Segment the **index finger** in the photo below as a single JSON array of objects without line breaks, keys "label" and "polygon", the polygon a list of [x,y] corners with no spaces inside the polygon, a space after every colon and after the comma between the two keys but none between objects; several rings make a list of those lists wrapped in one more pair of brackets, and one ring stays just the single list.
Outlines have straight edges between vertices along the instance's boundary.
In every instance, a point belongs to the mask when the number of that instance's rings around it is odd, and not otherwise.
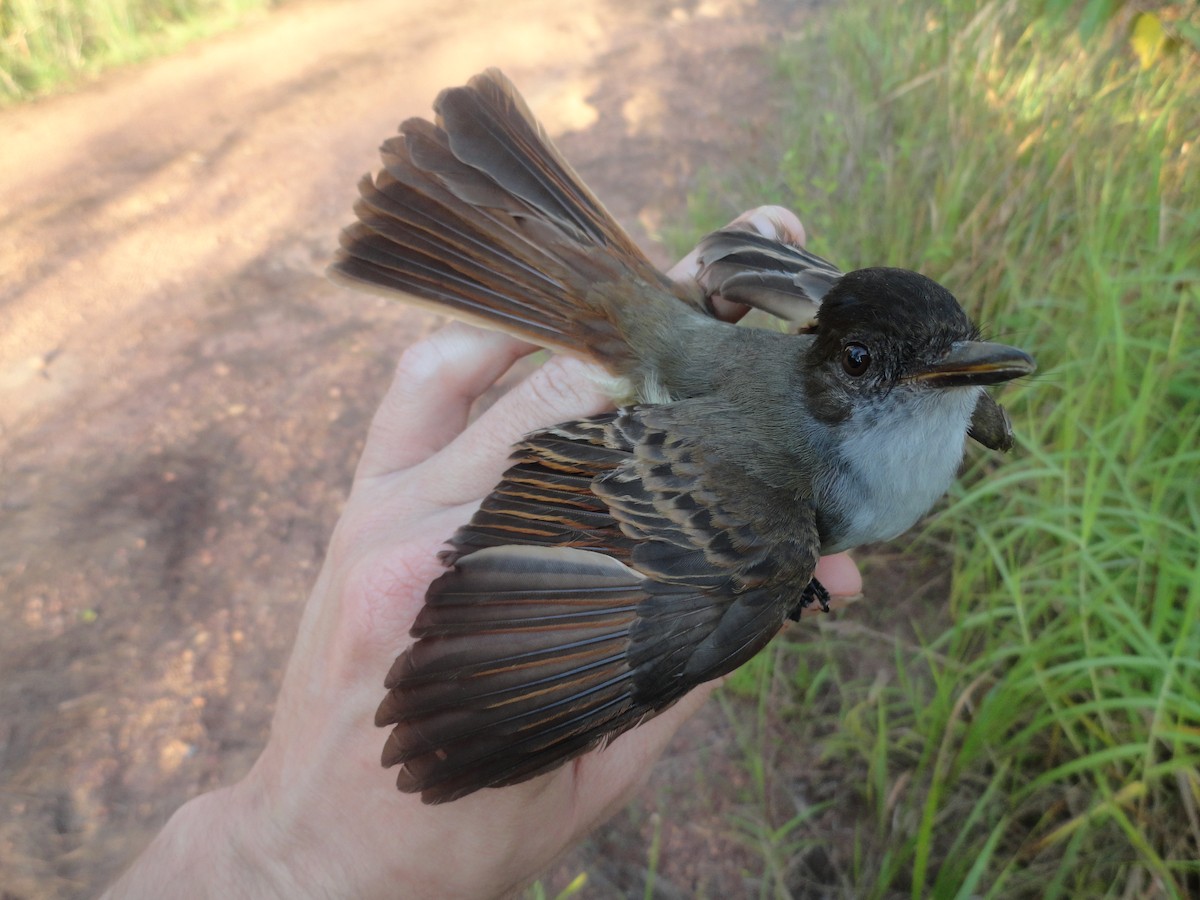
[{"label": "index finger", "polygon": [[432,335],[410,346],[400,358],[392,383],[372,421],[356,474],[356,479],[382,475],[408,468],[427,458],[451,442],[465,427],[473,402],[521,357],[537,350],[535,346],[505,335],[454,321]]}]

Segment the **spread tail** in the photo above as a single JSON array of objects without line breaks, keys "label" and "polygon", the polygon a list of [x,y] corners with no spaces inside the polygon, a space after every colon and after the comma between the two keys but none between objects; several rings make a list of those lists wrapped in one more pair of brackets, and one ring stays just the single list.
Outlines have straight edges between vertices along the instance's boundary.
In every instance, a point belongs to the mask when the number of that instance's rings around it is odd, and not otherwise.
[{"label": "spread tail", "polygon": [[685,296],[651,264],[560,155],[509,80],[494,68],[472,78],[467,86],[444,90],[435,102],[436,124],[412,118],[380,149],[385,169],[360,181],[355,223],[342,231],[341,248],[328,272],[333,281],[386,294],[403,293],[436,311],[508,333],[543,346],[601,362],[620,375],[635,369],[637,353],[627,345],[626,310],[662,298],[672,306]]}]

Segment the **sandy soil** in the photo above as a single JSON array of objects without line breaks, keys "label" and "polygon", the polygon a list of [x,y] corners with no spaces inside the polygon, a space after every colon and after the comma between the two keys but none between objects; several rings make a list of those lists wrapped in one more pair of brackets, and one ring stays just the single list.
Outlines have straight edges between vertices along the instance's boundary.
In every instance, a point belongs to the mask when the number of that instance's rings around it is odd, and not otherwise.
[{"label": "sandy soil", "polygon": [[[404,117],[426,113],[437,91],[490,64],[505,68],[595,191],[662,263],[661,227],[682,221],[686,196],[704,170],[720,170],[732,156],[769,153],[775,113],[766,101],[772,43],[804,23],[805,6],[784,0],[508,1],[355,0],[295,5],[181,56],[117,74],[75,94],[0,115],[0,605],[6,625],[0,633],[0,893],[6,898],[90,896],[113,877],[182,800],[244,773],[264,741],[273,699],[300,610],[345,493],[367,423],[402,348],[437,323],[413,310],[332,288],[320,275],[351,206],[356,177],[376,165],[375,147]],[[656,896],[741,896],[754,884],[756,856],[739,845],[727,824],[730,768],[718,761],[733,740],[713,708],[682,735],[641,800],[551,874],[551,890],[586,869],[590,896],[642,895],[651,835],[661,828]],[[775,198],[728,196],[729,212]]]}]

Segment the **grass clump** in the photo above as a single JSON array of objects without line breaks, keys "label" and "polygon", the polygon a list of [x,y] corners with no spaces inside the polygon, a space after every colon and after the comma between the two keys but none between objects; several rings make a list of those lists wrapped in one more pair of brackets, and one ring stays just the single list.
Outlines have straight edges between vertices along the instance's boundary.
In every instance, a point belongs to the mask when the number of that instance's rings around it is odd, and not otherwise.
[{"label": "grass clump", "polygon": [[[947,506],[910,548],[953,561],[948,604],[920,610],[886,582],[867,580],[881,632],[847,634],[831,628],[821,643],[787,647],[823,692],[798,682],[795,728],[774,737],[795,747],[820,743],[844,829],[817,868],[794,859],[786,890],[835,885],[854,897],[1200,897],[1200,186],[1200,54],[1179,40],[1148,61],[1129,40],[1136,11],[1120,12],[1089,37],[1064,15],[1046,18],[1039,3],[868,0],[839,8],[787,53],[782,67],[796,98],[792,134],[773,198],[800,210],[818,252],[846,266],[895,265],[918,269],[945,283],[997,338],[1027,348],[1040,360],[1040,375],[1003,391],[1020,443],[1010,459],[978,454]],[[1159,8],[1168,35],[1195,7]],[[892,665],[863,665],[881,655],[881,633],[891,645]]]},{"label": "grass clump", "polygon": [[33,98],[60,87],[75,83],[104,69],[176,51],[189,42],[240,25],[251,14],[278,4],[277,0],[48,0],[8,0],[0,5],[0,106]]}]

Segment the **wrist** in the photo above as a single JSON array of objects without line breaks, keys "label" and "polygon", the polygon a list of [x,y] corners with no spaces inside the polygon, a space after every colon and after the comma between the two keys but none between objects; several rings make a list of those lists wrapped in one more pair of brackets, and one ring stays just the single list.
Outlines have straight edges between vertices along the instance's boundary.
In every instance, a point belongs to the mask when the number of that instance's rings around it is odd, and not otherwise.
[{"label": "wrist", "polygon": [[276,860],[270,860],[258,845],[251,822],[251,810],[241,802],[236,788],[224,788],[192,799],[177,810],[165,826],[124,875],[104,893],[105,898],[155,898],[164,896],[205,898],[270,897],[296,896],[287,883],[287,869]]}]

